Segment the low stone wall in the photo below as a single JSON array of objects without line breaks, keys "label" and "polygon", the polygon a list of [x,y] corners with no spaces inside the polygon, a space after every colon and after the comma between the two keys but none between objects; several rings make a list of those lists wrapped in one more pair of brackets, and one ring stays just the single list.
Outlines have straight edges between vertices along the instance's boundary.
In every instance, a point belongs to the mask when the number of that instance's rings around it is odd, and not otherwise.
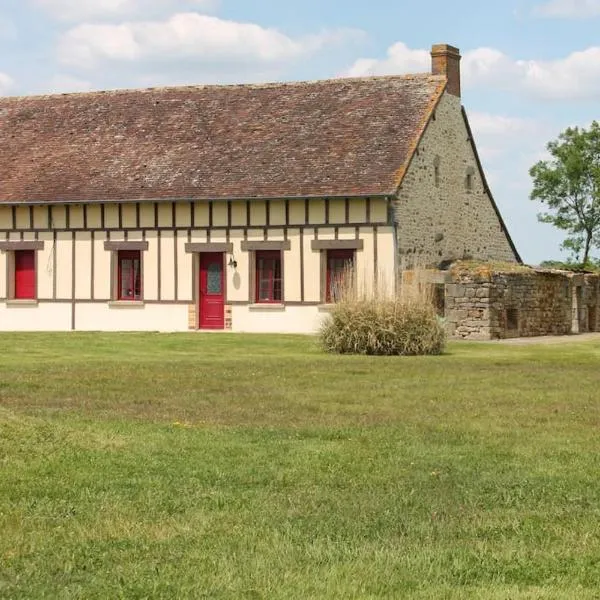
[{"label": "low stone wall", "polygon": [[598,319],[600,276],[595,274],[577,274],[565,271],[535,269],[519,266],[504,271],[490,266],[466,267],[457,264],[446,277],[444,304],[444,314],[449,335],[467,339],[493,339],[566,334],[600,330]]}]

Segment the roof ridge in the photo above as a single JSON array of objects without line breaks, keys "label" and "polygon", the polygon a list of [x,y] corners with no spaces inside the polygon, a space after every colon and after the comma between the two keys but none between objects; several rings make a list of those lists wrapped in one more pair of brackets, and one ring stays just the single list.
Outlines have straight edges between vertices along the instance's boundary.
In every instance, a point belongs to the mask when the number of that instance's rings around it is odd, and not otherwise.
[{"label": "roof ridge", "polygon": [[444,76],[432,74],[428,72],[394,75],[377,75],[346,77],[335,77],[322,79],[238,84],[198,84],[163,86],[159,86],[140,88],[121,88],[71,92],[59,92],[53,93],[0,96],[0,103],[7,102],[16,102],[22,100],[31,100],[62,97],[103,96],[108,96],[135,93],[141,94],[157,92],[202,90],[209,89],[265,89],[325,85],[329,85],[342,82],[362,82],[386,80],[400,80],[404,81],[412,79],[445,80]]}]

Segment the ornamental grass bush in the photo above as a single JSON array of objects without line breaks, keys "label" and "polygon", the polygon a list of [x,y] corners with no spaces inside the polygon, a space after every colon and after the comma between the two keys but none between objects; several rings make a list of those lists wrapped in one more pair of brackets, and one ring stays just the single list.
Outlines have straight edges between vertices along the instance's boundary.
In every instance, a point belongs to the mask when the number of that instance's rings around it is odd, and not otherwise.
[{"label": "ornamental grass bush", "polygon": [[335,295],[337,301],[322,324],[320,335],[322,346],[327,352],[345,354],[384,355],[435,355],[443,353],[446,337],[443,321],[437,314],[434,302],[434,288],[427,280],[426,271],[415,271],[405,274],[402,282],[394,293],[390,293],[379,285],[370,290],[357,290],[356,279],[350,271],[337,284]]}]

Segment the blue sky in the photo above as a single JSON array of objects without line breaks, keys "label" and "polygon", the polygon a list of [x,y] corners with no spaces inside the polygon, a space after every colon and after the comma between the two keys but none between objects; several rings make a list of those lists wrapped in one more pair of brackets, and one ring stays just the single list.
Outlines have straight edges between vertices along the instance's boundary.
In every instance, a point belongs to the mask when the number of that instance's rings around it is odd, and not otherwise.
[{"label": "blue sky", "polygon": [[526,263],[561,257],[562,234],[535,219],[541,206],[527,199],[531,188],[528,168],[545,155],[545,144],[568,126],[587,126],[600,116],[600,0],[507,0],[491,3],[472,0],[413,2],[392,1],[308,0],[301,2],[274,0],[3,0],[0,5],[0,94],[17,95],[176,84],[311,79],[351,75],[389,74],[429,70],[428,51],[433,43],[450,43],[462,49],[463,96],[490,186],[514,240]]}]

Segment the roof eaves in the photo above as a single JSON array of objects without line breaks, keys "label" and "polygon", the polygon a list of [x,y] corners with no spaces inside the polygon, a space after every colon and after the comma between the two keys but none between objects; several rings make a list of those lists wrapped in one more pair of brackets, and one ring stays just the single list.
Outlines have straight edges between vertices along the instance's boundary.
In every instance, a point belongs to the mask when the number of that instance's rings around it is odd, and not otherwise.
[{"label": "roof eaves", "polygon": [[345,194],[323,194],[290,196],[282,195],[269,197],[263,196],[201,197],[177,197],[155,198],[100,198],[91,200],[85,199],[21,200],[0,200],[0,206],[31,206],[97,204],[136,203],[200,202],[259,201],[294,200],[329,199],[364,198],[374,198],[388,199],[391,194],[373,193],[347,193]]}]

